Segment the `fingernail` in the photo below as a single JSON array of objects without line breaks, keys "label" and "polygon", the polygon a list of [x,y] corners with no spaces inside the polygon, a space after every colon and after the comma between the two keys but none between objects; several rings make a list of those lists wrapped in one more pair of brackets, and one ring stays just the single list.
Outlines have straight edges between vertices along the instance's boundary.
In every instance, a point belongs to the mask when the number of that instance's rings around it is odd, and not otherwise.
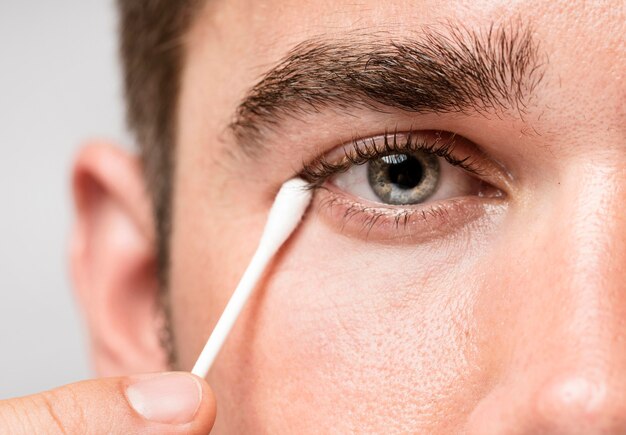
[{"label": "fingernail", "polygon": [[136,411],[147,420],[154,422],[170,424],[181,424],[191,422],[199,409],[202,398],[202,387],[194,377],[188,374],[178,373],[164,373],[166,374],[138,376],[133,379],[133,383],[127,387],[126,394],[130,404]]}]

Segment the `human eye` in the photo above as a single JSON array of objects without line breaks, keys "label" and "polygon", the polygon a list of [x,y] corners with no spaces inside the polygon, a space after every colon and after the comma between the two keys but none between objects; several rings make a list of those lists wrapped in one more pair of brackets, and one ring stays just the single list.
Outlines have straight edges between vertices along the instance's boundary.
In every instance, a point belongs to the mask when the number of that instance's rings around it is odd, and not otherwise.
[{"label": "human eye", "polygon": [[321,197],[316,203],[320,211],[324,212],[333,224],[338,224],[342,231],[349,230],[358,235],[387,239],[406,236],[425,238],[448,234],[501,206],[506,196],[506,174],[496,163],[485,156],[469,141],[458,135],[441,131],[411,131],[395,132],[372,137],[355,139],[338,147],[306,164],[301,175]]}]

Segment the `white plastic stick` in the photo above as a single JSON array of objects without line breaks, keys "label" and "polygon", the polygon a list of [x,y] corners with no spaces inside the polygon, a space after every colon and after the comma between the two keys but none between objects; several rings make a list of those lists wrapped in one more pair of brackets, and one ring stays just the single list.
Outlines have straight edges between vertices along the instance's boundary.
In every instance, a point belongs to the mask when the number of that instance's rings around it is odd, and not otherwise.
[{"label": "white plastic stick", "polygon": [[311,190],[306,188],[307,184],[303,179],[295,178],[284,183],[277,195],[271,209],[260,241],[256,251],[216,325],[205,346],[191,372],[200,377],[206,377],[216,357],[245,304],[275,254],[295,229],[298,225],[311,200]]}]

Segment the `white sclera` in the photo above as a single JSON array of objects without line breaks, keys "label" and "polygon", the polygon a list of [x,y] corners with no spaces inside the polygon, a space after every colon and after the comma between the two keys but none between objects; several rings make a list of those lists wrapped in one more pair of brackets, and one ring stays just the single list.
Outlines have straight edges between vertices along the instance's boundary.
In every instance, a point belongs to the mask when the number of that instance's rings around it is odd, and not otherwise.
[{"label": "white sclera", "polygon": [[[466,171],[461,168],[453,166],[443,158],[439,157],[440,171],[438,185],[433,195],[427,198],[424,203],[432,202],[459,197],[476,194],[480,187],[480,180],[474,177]],[[368,164],[353,165],[346,171],[334,177],[332,183],[343,191],[357,197],[368,201],[374,203],[384,204],[374,191],[368,180]]]}]

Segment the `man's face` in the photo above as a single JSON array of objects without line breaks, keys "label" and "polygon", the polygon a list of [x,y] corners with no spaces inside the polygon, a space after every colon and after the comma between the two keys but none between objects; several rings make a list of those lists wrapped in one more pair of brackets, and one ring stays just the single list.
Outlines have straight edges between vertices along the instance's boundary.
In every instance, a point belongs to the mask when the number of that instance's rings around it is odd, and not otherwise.
[{"label": "man's face", "polygon": [[[212,1],[196,20],[188,41],[179,112],[170,283],[173,335],[181,369],[191,368],[255,249],[278,186],[307,167],[320,187],[300,227],[280,252],[242,314],[209,376],[219,406],[216,430],[221,433],[511,433],[626,430],[626,287],[623,280],[626,261],[626,146],[624,4],[619,1],[301,1]],[[345,171],[332,175],[318,165],[320,156],[331,168]],[[264,74],[274,73],[258,86]]]}]

